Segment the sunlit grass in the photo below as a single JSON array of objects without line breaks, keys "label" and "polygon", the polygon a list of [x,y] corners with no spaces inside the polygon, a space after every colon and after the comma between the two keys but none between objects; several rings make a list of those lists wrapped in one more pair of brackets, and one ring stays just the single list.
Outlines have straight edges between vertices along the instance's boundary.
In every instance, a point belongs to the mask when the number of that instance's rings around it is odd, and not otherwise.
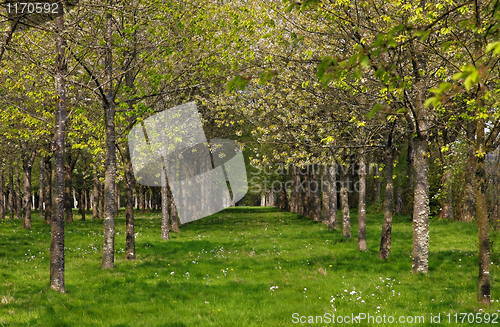
[{"label": "sunlit grass", "polygon": [[[489,309],[477,306],[477,229],[474,224],[440,221],[432,221],[430,230],[431,246],[429,275],[417,276],[411,274],[411,252],[412,226],[408,216],[396,216],[393,228],[392,254],[385,262],[377,258],[382,219],[382,215],[368,215],[368,252],[358,252],[356,239],[344,240],[339,232],[329,232],[326,226],[293,214],[270,208],[230,208],[223,212],[183,226],[179,234],[172,233],[171,241],[162,241],[160,237],[160,213],[136,215],[136,243],[137,261],[124,260],[125,228],[123,213],[116,221],[115,270],[100,270],[103,221],[78,221],[66,225],[66,295],[49,290],[49,264],[50,228],[35,214],[32,231],[23,230],[21,220],[0,221],[0,326],[266,326],[293,325],[292,314],[297,313],[302,316],[367,314],[393,316],[424,315],[428,326],[430,314],[453,314],[457,312],[499,312],[498,295],[499,287],[497,260],[492,267],[493,303]],[[356,214],[352,212],[353,235],[356,235]]]}]

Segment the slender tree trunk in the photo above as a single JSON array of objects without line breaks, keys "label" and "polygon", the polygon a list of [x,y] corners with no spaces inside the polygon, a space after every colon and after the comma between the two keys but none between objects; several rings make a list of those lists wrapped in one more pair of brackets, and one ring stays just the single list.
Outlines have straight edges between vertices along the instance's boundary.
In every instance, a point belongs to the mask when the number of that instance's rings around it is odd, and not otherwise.
[{"label": "slender tree trunk", "polygon": [[143,214],[146,212],[146,188],[145,186],[141,186],[141,210]]},{"label": "slender tree trunk", "polygon": [[162,179],[161,193],[162,199],[161,203],[162,207],[161,233],[161,236],[164,241],[170,239],[169,230],[169,211],[168,204],[169,200],[167,174],[165,163],[164,162],[162,171],[162,175],[163,181]]},{"label": "slender tree trunk", "polygon": [[[476,150],[473,144],[468,147],[465,177],[464,201],[463,206],[463,215],[461,220],[467,222],[471,222],[475,218],[476,208],[476,197],[475,184],[476,180],[475,176],[476,168]],[[475,140],[476,126],[474,126],[474,122],[469,122],[467,125],[467,138],[473,141]]]},{"label": "slender tree trunk", "polygon": [[117,182],[115,185],[115,214],[118,215],[120,207],[120,193],[121,193],[119,188],[119,184]]},{"label": "slender tree trunk", "polygon": [[329,230],[338,230],[337,203],[337,196],[336,173],[336,163],[328,167],[329,175],[328,173],[330,187],[329,188],[329,218],[328,222]]},{"label": "slender tree trunk", "polygon": [[399,184],[396,188],[396,194],[395,205],[395,209],[398,214],[403,214],[404,212],[403,195],[403,190],[401,186]]},{"label": "slender tree trunk", "polygon": [[100,181],[99,180],[97,168],[96,168],[94,173],[93,182],[93,191],[92,212],[92,218],[95,219],[99,219],[99,201],[101,201],[99,189],[99,185]]},{"label": "slender tree trunk", "polygon": [[44,194],[44,158],[42,158],[41,157],[39,167],[40,167],[39,186],[40,184],[39,191],[39,216],[43,218],[44,212],[44,201],[45,203]]},{"label": "slender tree trunk", "polygon": [[381,180],[379,166],[379,161],[378,157],[375,157],[375,165],[374,184],[374,201],[376,205],[380,204],[381,190]]},{"label": "slender tree trunk", "polygon": [[16,217],[17,219],[21,219],[23,215],[22,214],[22,200],[21,185],[20,180],[19,165],[17,162],[14,167],[15,168],[16,188],[15,196],[16,210]]},{"label": "slender tree trunk", "polygon": [[125,193],[126,207],[125,211],[126,225],[126,260],[135,260],[136,256],[135,252],[135,234],[134,230],[135,226],[134,219],[133,200],[134,202],[133,190],[134,186],[132,161],[131,160],[128,145],[126,145],[124,151],[124,158],[125,180]]},{"label": "slender tree trunk", "polygon": [[449,219],[453,218],[453,199],[452,180],[453,174],[449,167],[445,167],[445,171],[442,177],[441,183],[442,185],[442,189],[444,192],[443,197],[441,200],[441,209],[440,218]]},{"label": "slender tree trunk", "polygon": [[47,224],[51,224],[52,218],[52,202],[53,204],[52,197],[52,165],[51,156],[46,156],[48,157],[44,157],[44,161],[46,180],[44,195],[45,195],[45,202],[44,223]]},{"label": "slender tree trunk", "polygon": [[4,220],[6,211],[5,201],[4,182],[4,170],[2,167],[0,170],[0,220]]},{"label": "slender tree trunk", "polygon": [[341,200],[342,222],[342,233],[344,238],[351,239],[351,228],[350,217],[348,197],[348,176],[341,166],[341,174],[340,172],[342,182],[341,187]]},{"label": "slender tree trunk", "polygon": [[310,183],[309,174],[310,166],[306,166],[306,170],[304,174],[302,175],[303,185],[302,208],[303,206],[303,215],[309,218],[310,218],[310,203],[309,199],[310,187]]},{"label": "slender tree trunk", "polygon": [[173,197],[171,190],[169,188],[169,201],[170,207],[171,213],[170,211],[171,227],[172,231],[177,233],[180,232],[178,220],[178,214],[177,210]]},{"label": "slender tree trunk", "polygon": [[322,184],[322,217],[321,219],[323,224],[327,224],[328,226],[330,214],[329,216],[330,196],[329,178],[328,173],[328,166],[324,165],[322,167],[321,186]]},{"label": "slender tree trunk", "polygon": [[88,187],[85,191],[85,205],[86,213],[89,214],[90,214],[90,191]]},{"label": "slender tree trunk", "polygon": [[103,107],[105,116],[106,134],[106,161],[104,193],[104,201],[105,205],[104,214],[104,224],[103,247],[101,269],[114,268],[114,246],[115,226],[114,222],[115,218],[115,192],[116,170],[115,127],[115,105],[113,91],[112,67],[113,31],[113,21],[111,13],[106,13],[106,36],[105,79],[106,91],[106,95],[103,103]]},{"label": "slender tree trunk", "polygon": [[80,213],[82,218],[80,219],[83,221],[85,221],[85,215],[86,213],[84,201],[84,190],[80,190],[79,195],[78,204]]},{"label": "slender tree trunk", "polygon": [[312,185],[313,189],[311,193],[312,199],[312,217],[314,221],[320,221],[321,219],[321,214],[320,191],[320,182],[319,165],[315,164],[311,166],[313,170],[312,173]]},{"label": "slender tree trunk", "polygon": [[72,210],[73,206],[71,202],[72,202],[72,196],[71,192],[72,188],[72,166],[71,168],[72,162],[72,153],[71,147],[67,145],[65,155],[65,194],[64,198],[65,202],[65,223],[73,223],[73,217]]},{"label": "slender tree trunk", "polygon": [[378,257],[381,258],[386,259],[389,257],[391,249],[392,230],[393,210],[393,192],[394,194],[393,185],[393,174],[394,152],[392,146],[392,140],[390,135],[388,144],[384,152],[385,158],[385,165],[384,169],[385,181],[385,190],[383,206],[384,218],[382,229],[381,239],[379,253]]},{"label": "slender tree trunk", "polygon": [[23,172],[24,192],[24,196],[23,203],[24,212],[23,229],[31,229],[31,212],[32,208],[31,189],[31,182],[32,168],[34,160],[36,155],[36,151],[33,151],[31,155],[26,154],[23,160]]},{"label": "slender tree trunk", "polygon": [[[476,203],[478,230],[479,246],[479,268],[478,291],[478,302],[483,305],[490,305],[490,290],[491,286],[490,275],[490,265],[489,222],[487,209],[486,196],[485,192],[486,188],[485,155],[476,157]],[[485,143],[485,135],[484,131],[485,125],[484,119],[478,119],[476,133],[477,137],[476,142],[477,146],[475,151],[480,154],[486,154]]]},{"label": "slender tree trunk", "polygon": [[[134,196],[133,192],[134,186],[134,181],[133,168],[130,153],[128,141],[124,148],[123,154],[124,162],[124,177],[125,207],[126,229],[126,260],[136,260],[135,241],[135,236],[134,205]],[[130,69],[125,75],[125,83],[132,91],[134,88],[134,82],[133,84],[134,74]],[[136,116],[127,116],[128,126],[128,130],[132,129]],[[134,102],[127,102],[132,113],[134,106]]]},{"label": "slender tree trunk", "polygon": [[361,251],[367,251],[366,226],[366,162],[364,149],[361,149],[358,174],[359,176],[359,185],[358,189],[359,193],[358,216],[358,249]]},{"label": "slender tree trunk", "polygon": [[13,177],[14,173],[13,166],[11,166],[9,176],[9,184],[10,188],[9,193],[10,199],[9,204],[10,202],[9,208],[10,206],[9,217],[10,219],[14,219],[15,201],[14,185],[14,181]]},{"label": "slender tree trunk", "polygon": [[50,260],[50,280],[51,288],[65,293],[65,287],[64,268],[65,264],[64,255],[64,163],[65,141],[66,105],[66,100],[65,77],[67,72],[65,54],[65,41],[63,37],[64,25],[64,13],[62,3],[58,1],[57,12],[55,19],[57,34],[57,51],[58,53],[56,63],[56,91],[57,97],[56,120],[54,145],[55,149],[56,185],[55,210],[52,222]]},{"label": "slender tree trunk", "polygon": [[104,186],[99,180],[98,188],[99,194],[98,213],[98,217],[99,219],[103,219],[104,217],[104,208],[105,204],[104,197]]}]

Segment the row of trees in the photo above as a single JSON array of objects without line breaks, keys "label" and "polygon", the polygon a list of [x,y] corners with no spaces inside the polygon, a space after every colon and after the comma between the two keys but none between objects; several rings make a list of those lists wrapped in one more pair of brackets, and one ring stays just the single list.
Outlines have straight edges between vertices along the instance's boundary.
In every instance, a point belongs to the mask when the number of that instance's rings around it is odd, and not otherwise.
[{"label": "row of trees", "polygon": [[[114,218],[116,214],[116,179],[122,179],[126,210],[127,244],[133,243],[134,176],[126,137],[130,129],[150,115],[186,101],[197,100],[208,138],[237,138],[244,144],[252,165],[262,167],[279,163],[296,166],[291,177],[292,186],[324,177],[331,182],[337,177],[326,168],[337,162],[342,168],[357,163],[360,250],[367,249],[363,240],[366,199],[361,190],[372,187],[377,195],[383,189],[384,229],[380,257],[389,256],[393,207],[413,214],[413,273],[428,273],[430,209],[440,208],[440,216],[467,221],[477,220],[480,232],[479,303],[490,303],[489,212],[499,212],[489,183],[485,156],[497,153],[500,129],[496,91],[497,65],[500,48],[497,38],[498,2],[464,1],[409,2],[345,1],[253,1],[181,2],[136,0],[128,2],[84,0],[77,4],[58,1],[60,10],[52,22],[31,25],[19,18],[2,23],[6,33],[1,61],[2,69],[0,146],[4,154],[0,166],[6,173],[19,159],[22,163],[25,207],[24,228],[31,228],[31,170],[37,159],[43,160],[46,180],[54,179],[51,256],[51,287],[64,292],[64,216],[71,222],[71,187],[75,184],[79,195],[92,189],[102,204],[104,227],[102,268],[114,267]],[[292,187],[290,196],[283,190],[271,198],[278,206],[325,220],[335,230],[336,192],[313,192],[305,198]],[[350,237],[347,190],[340,188],[343,236]],[[380,179],[366,179],[366,163],[383,166],[383,188]],[[162,200],[164,214],[176,207],[166,199]],[[20,183],[8,183],[10,194],[20,191]],[[132,246],[126,250],[128,260],[136,257]],[[343,182],[349,175],[342,173],[337,178]],[[24,28],[12,34],[18,25]],[[307,174],[296,173],[306,168]]]}]

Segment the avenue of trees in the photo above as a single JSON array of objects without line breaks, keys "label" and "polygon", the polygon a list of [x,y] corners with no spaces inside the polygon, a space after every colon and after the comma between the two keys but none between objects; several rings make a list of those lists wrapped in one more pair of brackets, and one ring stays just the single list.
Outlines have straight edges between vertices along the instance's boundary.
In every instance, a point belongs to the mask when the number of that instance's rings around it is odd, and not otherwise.
[{"label": "avenue of trees", "polygon": [[153,114],[185,102],[196,101],[207,138],[228,138],[240,141],[249,160],[250,193],[239,204],[274,205],[327,224],[330,231],[340,230],[344,238],[351,238],[350,209],[358,209],[358,250],[366,251],[366,212],[383,212],[379,258],[390,257],[393,212],[411,215],[413,230],[412,273],[429,272],[429,220],[433,218],[451,219],[479,225],[478,303],[490,304],[490,229],[500,227],[499,170],[500,118],[498,88],[500,50],[499,29],[500,5],[498,1],[346,1],[295,0],[283,1],[167,1],[137,0],[125,2],[84,0],[57,2],[59,11],[45,21],[3,15],[0,60],[0,219],[23,218],[23,228],[31,229],[31,209],[37,209],[52,228],[50,278],[51,288],[64,292],[64,225],[74,221],[72,209],[77,202],[80,218],[104,219],[102,269],[114,268],[114,220],[120,207],[124,207],[127,227],[126,259],[135,260],[134,211],[162,210],[162,230],[158,237],[169,240],[169,231],[180,232],[176,208],[168,188],[145,187],[135,183],[127,138],[131,128]]}]

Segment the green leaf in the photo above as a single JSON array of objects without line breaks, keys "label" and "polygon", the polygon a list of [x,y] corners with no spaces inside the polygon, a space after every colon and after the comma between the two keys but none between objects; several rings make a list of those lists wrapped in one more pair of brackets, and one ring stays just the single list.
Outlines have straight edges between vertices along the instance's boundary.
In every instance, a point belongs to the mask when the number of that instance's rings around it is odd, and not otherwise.
[{"label": "green leaf", "polygon": [[328,56],[324,58],[323,58],[322,62],[318,65],[317,76],[320,80],[324,76],[327,70],[331,65],[334,65],[338,62],[333,58]]},{"label": "green leaf", "polygon": [[370,119],[379,111],[385,107],[382,104],[378,103],[373,106],[373,107],[367,115],[367,118]]},{"label": "green leaf", "polygon": [[245,89],[247,82],[248,84],[249,79],[245,78],[240,75],[237,75],[227,83],[226,88],[228,92],[230,92],[238,89],[243,90]]}]

